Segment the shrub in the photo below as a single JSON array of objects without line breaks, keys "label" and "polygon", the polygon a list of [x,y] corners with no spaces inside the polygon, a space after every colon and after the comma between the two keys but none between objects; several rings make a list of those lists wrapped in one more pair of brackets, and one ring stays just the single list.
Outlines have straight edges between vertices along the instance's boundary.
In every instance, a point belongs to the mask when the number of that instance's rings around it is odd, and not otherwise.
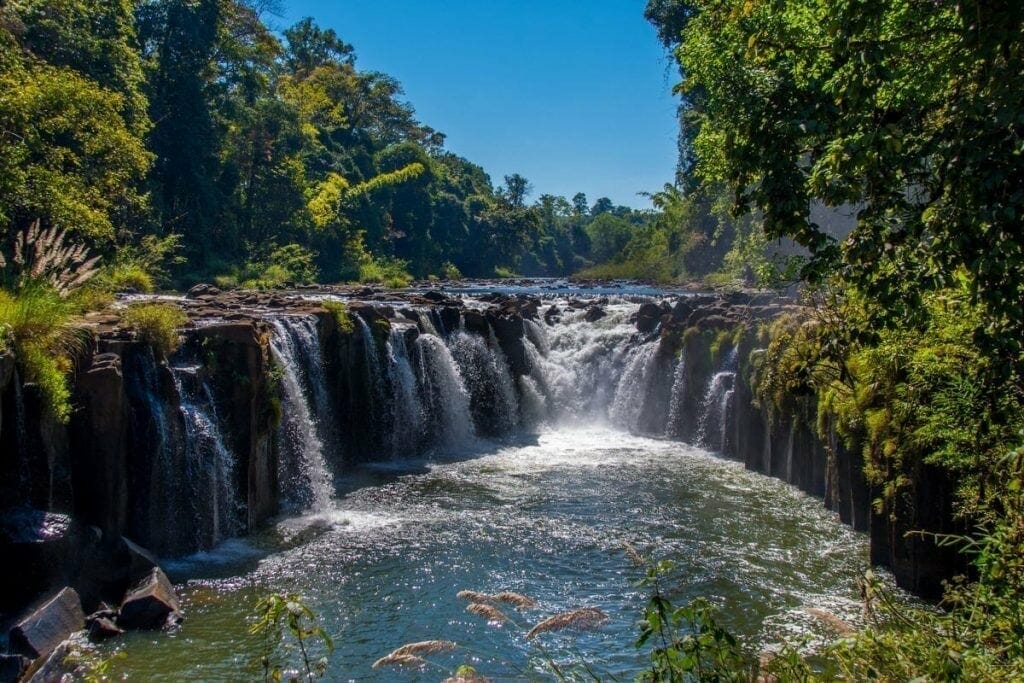
[{"label": "shrub", "polygon": [[111,265],[104,269],[99,279],[110,291],[131,291],[147,293],[154,291],[158,285],[166,284],[168,280],[166,265],[183,263],[184,259],[177,254],[181,248],[181,235],[172,234],[162,238],[151,235],[144,237],[137,245],[125,245],[119,248]]},{"label": "shrub", "polygon": [[390,288],[403,288],[409,286],[414,279],[407,270],[408,261],[395,258],[366,256],[360,264],[359,269],[359,281],[365,283],[380,283]]},{"label": "shrub", "polygon": [[442,264],[442,274],[445,279],[452,280],[459,280],[463,278],[463,276],[461,272],[455,264],[449,261],[447,261]]},{"label": "shrub", "polygon": [[79,336],[68,324],[74,309],[73,304],[60,296],[58,290],[42,282],[35,282],[23,287],[16,293],[0,289],[0,348],[13,351],[22,373],[23,381],[38,385],[49,411],[60,421],[64,422],[69,418],[71,409],[66,374],[71,368],[71,360],[78,348]]},{"label": "shrub", "polygon": [[336,323],[337,329],[344,334],[352,334],[355,330],[355,326],[350,314],[345,303],[340,301],[327,299],[322,302],[322,306],[332,314]]},{"label": "shrub", "polygon": [[509,268],[501,266],[495,266],[494,271],[495,277],[502,279],[507,279],[516,278],[520,276]]},{"label": "shrub", "polygon": [[139,339],[150,345],[158,356],[165,358],[174,353],[180,345],[178,329],[186,323],[189,317],[174,304],[154,303],[131,304],[122,314],[122,321],[136,332]]}]

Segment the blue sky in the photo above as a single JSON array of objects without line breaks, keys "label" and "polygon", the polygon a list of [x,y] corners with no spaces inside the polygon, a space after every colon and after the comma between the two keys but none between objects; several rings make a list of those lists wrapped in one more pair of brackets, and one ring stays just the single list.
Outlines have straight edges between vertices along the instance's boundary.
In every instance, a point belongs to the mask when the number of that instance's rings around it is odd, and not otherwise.
[{"label": "blue sky", "polygon": [[283,16],[270,21],[282,28],[308,15],[356,47],[359,68],[386,72],[400,80],[421,121],[447,134],[447,148],[483,166],[497,185],[507,173],[520,172],[532,182],[534,200],[541,192],[570,196],[583,190],[591,202],[604,195],[618,204],[648,206],[636,192],[656,190],[672,179],[675,162],[675,102],[670,93],[676,73],[643,14],[644,0],[283,0]]}]

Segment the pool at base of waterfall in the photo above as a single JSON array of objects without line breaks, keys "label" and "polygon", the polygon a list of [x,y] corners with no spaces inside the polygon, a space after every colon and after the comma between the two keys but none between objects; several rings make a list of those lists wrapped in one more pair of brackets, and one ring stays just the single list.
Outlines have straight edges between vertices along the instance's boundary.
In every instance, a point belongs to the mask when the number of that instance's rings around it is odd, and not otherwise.
[{"label": "pool at base of waterfall", "polygon": [[[632,679],[649,655],[633,646],[649,591],[636,585],[643,573],[623,551],[627,542],[649,557],[677,562],[662,588],[677,606],[701,596],[720,608],[721,622],[755,653],[788,637],[828,635],[806,610],[818,607],[854,623],[859,617],[857,577],[867,564],[867,539],[845,527],[816,500],[777,480],[744,470],[743,466],[681,443],[637,436],[596,423],[544,428],[501,442],[480,441],[419,458],[358,466],[336,479],[337,495],[322,513],[278,519],[261,533],[167,565],[180,585],[186,621],[170,634],[132,633],[106,647],[125,652],[111,664],[111,676],[147,681],[254,680],[262,678],[262,640],[248,633],[257,599],[271,593],[300,593],[336,646],[327,659],[327,680],[442,680],[464,662],[492,680],[553,679],[552,661],[565,672],[584,665],[602,678]],[[503,606],[509,620],[497,625],[465,610],[468,603],[455,595],[465,589],[491,593],[514,590],[538,601],[534,610]],[[405,643],[434,639],[456,641],[458,649],[425,656],[431,663],[424,669],[371,669],[373,662]],[[581,607],[599,608],[609,619],[595,630],[550,632],[528,641],[525,631],[549,615]]]}]

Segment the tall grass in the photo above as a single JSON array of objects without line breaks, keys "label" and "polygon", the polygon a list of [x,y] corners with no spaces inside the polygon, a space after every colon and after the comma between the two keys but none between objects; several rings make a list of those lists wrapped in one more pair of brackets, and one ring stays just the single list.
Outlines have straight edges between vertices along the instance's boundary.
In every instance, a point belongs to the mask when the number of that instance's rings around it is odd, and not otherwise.
[{"label": "tall grass", "polygon": [[61,296],[55,288],[43,282],[29,281],[16,292],[0,289],[0,350],[13,352],[22,372],[22,381],[37,385],[50,411],[60,422],[66,422],[70,416],[71,408],[67,374],[72,366],[72,359],[80,348],[81,336],[68,324],[76,310],[75,302]]}]

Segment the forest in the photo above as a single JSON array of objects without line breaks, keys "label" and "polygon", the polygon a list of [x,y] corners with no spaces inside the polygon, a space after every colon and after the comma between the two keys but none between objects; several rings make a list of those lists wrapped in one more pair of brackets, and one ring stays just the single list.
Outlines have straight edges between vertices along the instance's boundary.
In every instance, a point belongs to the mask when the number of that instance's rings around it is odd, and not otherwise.
[{"label": "forest", "polygon": [[[105,273],[114,288],[147,291],[203,281],[268,288],[315,282],[384,282],[400,286],[416,278],[568,275],[616,259],[619,266],[593,272],[671,281],[716,268],[727,248],[710,248],[713,266],[705,267],[706,253],[683,258],[684,251],[728,242],[715,237],[729,219],[712,220],[709,201],[696,208],[671,185],[654,196],[655,211],[615,206],[606,198],[536,196],[528,179],[513,173],[496,186],[483,168],[444,149],[444,134],[418,121],[397,80],[385,74],[359,70],[355,48],[308,17],[278,33],[268,27],[276,6],[240,0],[30,1],[7,3],[0,10],[0,122],[5,140],[0,161],[0,218],[8,243],[35,222],[56,226],[104,257]],[[704,221],[695,234],[680,212],[697,212]],[[645,257],[660,249],[657,263],[641,270]]]},{"label": "forest", "polygon": [[[68,420],[69,373],[76,342],[64,323],[108,304],[116,293],[184,290],[200,282],[230,288],[280,289],[315,283],[363,282],[403,288],[416,280],[565,276],[727,288],[800,286],[806,313],[764,325],[765,350],[754,359],[759,404],[804,410],[823,437],[833,432],[862,452],[876,515],[913,517],[916,492],[937,481],[949,485],[956,524],[948,533],[918,534],[929,547],[956,548],[964,568],[932,605],[910,609],[880,600],[874,625],[808,659],[797,650],[783,652],[770,666],[775,680],[1020,680],[1024,675],[1024,66],[1024,3],[1008,0],[648,0],[644,13],[678,69],[679,161],[675,179],[648,194],[649,210],[614,205],[608,198],[550,196],[516,173],[495,184],[485,169],[446,150],[444,134],[420,121],[394,77],[358,69],[356,47],[309,18],[279,32],[270,28],[274,4],[252,0],[11,0],[0,6],[0,349],[14,349],[26,381],[36,383],[59,419]],[[689,680],[696,666],[708,680],[770,680],[705,611],[673,612],[658,593],[645,617],[653,629],[686,619],[698,629],[656,649],[652,680]]]}]

